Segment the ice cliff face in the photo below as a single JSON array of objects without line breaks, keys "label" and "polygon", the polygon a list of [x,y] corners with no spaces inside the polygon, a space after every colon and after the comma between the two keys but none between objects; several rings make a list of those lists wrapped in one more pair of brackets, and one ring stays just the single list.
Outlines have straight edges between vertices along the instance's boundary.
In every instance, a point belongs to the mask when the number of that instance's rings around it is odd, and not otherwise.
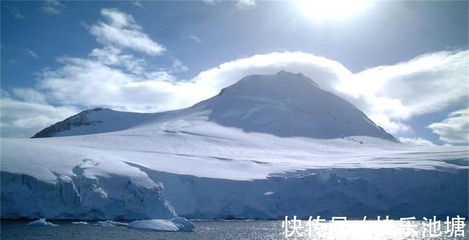
[{"label": "ice cliff face", "polygon": [[2,172],[1,177],[1,217],[14,219],[19,218],[80,219],[133,219],[170,218],[177,216],[171,204],[164,199],[161,193],[163,189],[161,183],[155,183],[144,173],[135,168],[128,166],[119,166],[137,174],[137,176],[106,173],[102,175],[102,169],[99,169],[100,162],[85,158],[82,163],[72,168],[72,174],[57,174],[48,181],[22,173]]},{"label": "ice cliff face", "polygon": [[237,181],[203,178],[165,173],[155,173],[154,178],[163,182],[168,188],[164,195],[174,206],[180,215],[191,218],[228,219],[284,219],[284,216],[297,216],[307,220],[309,216],[329,219],[334,216],[344,216],[350,219],[362,219],[366,216],[370,220],[376,220],[379,215],[383,219],[387,216],[394,220],[406,217],[417,217],[420,221],[424,217],[430,218],[437,215],[439,219],[446,219],[446,216],[469,216],[468,204],[468,170],[460,170],[448,172],[444,171],[405,169],[317,169],[280,174],[264,179],[249,181]]}]

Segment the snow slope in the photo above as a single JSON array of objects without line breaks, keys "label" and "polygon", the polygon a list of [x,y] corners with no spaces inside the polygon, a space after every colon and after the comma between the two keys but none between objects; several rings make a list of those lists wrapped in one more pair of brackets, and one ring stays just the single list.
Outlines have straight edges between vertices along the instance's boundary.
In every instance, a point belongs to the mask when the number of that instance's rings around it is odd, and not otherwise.
[{"label": "snow slope", "polygon": [[[103,129],[96,125],[73,126],[71,130],[55,132],[62,135],[85,133],[81,135],[35,139],[1,139],[1,218],[44,217],[51,219],[69,218],[82,219],[171,219],[176,215],[175,209],[180,216],[199,218],[282,218],[286,215],[309,216],[343,216],[360,218],[390,215],[394,217],[468,216],[468,182],[469,160],[467,147],[417,147],[398,143],[347,102],[338,100],[336,104],[326,107],[308,106],[306,98],[335,99],[318,88],[314,83],[300,75],[281,72],[265,80],[263,76],[252,76],[226,89],[218,96],[195,105],[191,108],[166,113],[145,115],[146,119],[133,122],[135,115],[116,113],[124,119],[120,124],[108,124],[112,119],[106,119],[113,111],[101,110],[89,112],[91,116],[99,112],[105,114],[104,118],[87,118],[101,121],[107,131],[97,134],[90,134]],[[313,130],[316,125],[309,125],[306,115],[297,113],[295,109],[317,110],[317,122],[329,118],[324,109],[338,118],[325,127],[332,133],[325,134]],[[276,103],[272,105],[269,101],[281,101],[285,97],[278,87],[291,91],[299,91],[286,104]],[[292,124],[292,130],[280,128],[290,123],[289,114],[296,114],[301,120]],[[363,134],[341,127],[346,122],[362,130]],[[314,97],[300,91],[308,87],[315,88]],[[273,79],[281,85],[270,88],[266,82]],[[243,118],[242,112],[256,109]],[[297,80],[280,78],[284,74]],[[312,130],[303,134],[302,128]],[[275,122],[271,126],[263,120]],[[284,110],[289,113],[282,117]]]}]

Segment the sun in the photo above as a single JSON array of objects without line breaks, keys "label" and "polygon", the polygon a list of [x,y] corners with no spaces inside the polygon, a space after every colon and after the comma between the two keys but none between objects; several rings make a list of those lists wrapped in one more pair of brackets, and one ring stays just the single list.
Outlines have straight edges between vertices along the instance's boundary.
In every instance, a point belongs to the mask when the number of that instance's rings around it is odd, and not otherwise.
[{"label": "sun", "polygon": [[298,5],[305,16],[312,19],[316,21],[333,20],[341,20],[346,19],[361,12],[369,5],[372,0],[297,0]]}]

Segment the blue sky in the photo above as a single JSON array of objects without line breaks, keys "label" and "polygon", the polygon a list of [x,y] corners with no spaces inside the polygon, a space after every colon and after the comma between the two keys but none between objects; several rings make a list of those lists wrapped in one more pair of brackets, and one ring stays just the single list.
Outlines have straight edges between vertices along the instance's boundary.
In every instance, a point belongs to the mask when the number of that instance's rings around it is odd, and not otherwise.
[{"label": "blue sky", "polygon": [[245,75],[274,73],[280,70],[304,73],[325,89],[345,98],[364,112],[375,122],[404,142],[416,144],[467,144],[469,123],[468,84],[468,1],[388,1],[356,0],[352,6],[349,1],[334,0],[332,6],[310,1],[242,1],[97,1],[1,1],[1,137],[29,137],[39,130],[78,112],[92,107],[106,107],[118,110],[145,112],[165,111],[189,106],[214,95],[222,88],[234,83]]}]

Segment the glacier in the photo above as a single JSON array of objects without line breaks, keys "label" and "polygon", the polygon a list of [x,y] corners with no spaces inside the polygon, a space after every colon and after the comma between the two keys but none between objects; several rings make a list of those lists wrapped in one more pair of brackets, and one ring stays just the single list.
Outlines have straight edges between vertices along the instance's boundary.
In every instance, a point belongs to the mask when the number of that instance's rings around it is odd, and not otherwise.
[{"label": "glacier", "polygon": [[[1,218],[98,219],[170,219],[177,215],[189,218],[216,219],[280,219],[284,216],[343,216],[359,218],[390,215],[391,217],[468,216],[468,160],[466,147],[418,147],[395,143],[388,144],[374,138],[358,137],[354,140],[345,139],[323,140],[300,138],[286,140],[272,135],[247,133],[233,129],[226,135],[220,133],[216,127],[212,125],[213,134],[194,132],[190,134],[178,132],[174,133],[148,131],[147,135],[135,134],[131,137],[125,132],[42,139],[2,139],[2,203]],[[189,146],[181,151],[176,144]],[[152,141],[157,136],[158,141]]]},{"label": "glacier", "polygon": [[[323,90],[311,80],[300,74],[281,72],[275,75],[260,75],[248,76],[236,84],[224,89],[220,94],[186,109],[161,113],[147,114],[119,112],[108,109],[89,110],[46,128],[31,139],[1,139],[1,218],[8,219],[29,218],[100,220],[137,220],[166,219],[154,222],[154,226],[178,217],[209,219],[279,219],[295,215],[299,217],[319,216],[323,217],[340,216],[361,219],[366,215],[371,220],[388,215],[393,218],[407,217],[460,216],[468,217],[468,183],[469,161],[467,147],[445,146],[413,146],[400,143],[348,102]],[[151,228],[152,221],[142,224]]]}]

